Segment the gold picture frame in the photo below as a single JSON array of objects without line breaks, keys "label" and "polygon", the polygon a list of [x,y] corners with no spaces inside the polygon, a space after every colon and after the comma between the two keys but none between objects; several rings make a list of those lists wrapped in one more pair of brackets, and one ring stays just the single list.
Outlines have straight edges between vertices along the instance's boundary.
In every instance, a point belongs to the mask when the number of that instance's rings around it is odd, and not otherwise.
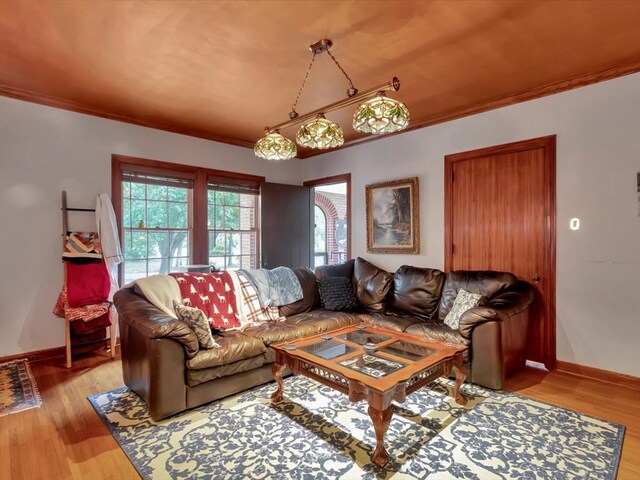
[{"label": "gold picture frame", "polygon": [[373,184],[365,186],[366,192],[367,252],[372,253],[390,253],[413,254],[419,253],[419,185],[418,176],[404,179]]}]

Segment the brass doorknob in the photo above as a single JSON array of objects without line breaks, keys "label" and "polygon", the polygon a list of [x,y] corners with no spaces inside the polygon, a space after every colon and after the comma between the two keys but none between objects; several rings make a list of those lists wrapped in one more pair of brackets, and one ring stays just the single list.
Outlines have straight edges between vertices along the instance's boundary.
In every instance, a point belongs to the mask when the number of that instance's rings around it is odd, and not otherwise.
[{"label": "brass doorknob", "polygon": [[535,273],[532,277],[532,281],[537,282],[539,281],[541,277],[540,276],[539,274]]}]

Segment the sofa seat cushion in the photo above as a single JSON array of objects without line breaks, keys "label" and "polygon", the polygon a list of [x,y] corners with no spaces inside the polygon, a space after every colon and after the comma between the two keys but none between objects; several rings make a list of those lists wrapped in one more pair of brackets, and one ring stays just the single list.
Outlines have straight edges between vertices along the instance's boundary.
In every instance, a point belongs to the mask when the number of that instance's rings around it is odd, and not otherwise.
[{"label": "sofa seat cushion", "polygon": [[326,331],[340,328],[355,323],[362,322],[357,313],[349,312],[339,312],[321,309],[308,312],[303,313],[287,318],[283,323],[273,323],[247,328],[244,333],[259,339],[266,345],[295,340]]},{"label": "sofa seat cushion", "polygon": [[400,312],[389,311],[382,313],[375,312],[366,316],[365,322],[379,327],[401,332],[406,330],[411,325],[422,323],[423,321],[413,316]]},{"label": "sofa seat cushion", "polygon": [[228,331],[222,336],[216,336],[215,338],[220,347],[206,350],[199,350],[197,354],[186,363],[188,370],[195,370],[206,369],[260,356],[266,351],[266,347],[260,339],[250,336],[238,331]]},{"label": "sofa seat cushion", "polygon": [[[408,327],[404,332],[424,339],[453,344],[462,345],[470,347],[471,341],[460,334],[459,331],[451,329],[448,326],[441,322],[424,322],[426,323],[415,324]],[[463,354],[463,360],[465,363],[469,363],[469,350],[466,350]]]},{"label": "sofa seat cushion", "polygon": [[305,328],[305,335],[310,335],[340,328],[356,323],[360,323],[362,321],[359,314],[354,312],[340,312],[323,309],[313,311],[297,315],[288,318],[284,323],[290,325]]},{"label": "sofa seat cushion", "polygon": [[201,369],[187,369],[186,378],[188,386],[193,387],[206,382],[216,379],[259,368],[265,363],[265,355],[261,354],[258,356],[214,367]]},{"label": "sofa seat cushion", "polygon": [[423,323],[415,324],[408,327],[405,331],[405,333],[418,336],[427,340],[432,340],[440,342],[463,345],[467,346],[471,343],[470,340],[462,336],[459,331],[450,328],[442,322],[425,322]]}]

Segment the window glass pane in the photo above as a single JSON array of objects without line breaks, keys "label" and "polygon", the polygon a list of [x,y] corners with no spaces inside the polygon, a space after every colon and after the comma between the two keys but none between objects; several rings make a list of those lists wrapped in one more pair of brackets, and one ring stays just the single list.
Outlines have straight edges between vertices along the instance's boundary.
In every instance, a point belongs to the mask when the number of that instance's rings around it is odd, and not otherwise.
[{"label": "window glass pane", "polygon": [[129,231],[125,230],[124,235],[124,256],[126,260],[131,259],[141,259],[146,258],[147,250],[147,235],[146,231],[138,231],[140,230]]},{"label": "window glass pane", "polygon": [[209,259],[209,264],[214,266],[217,270],[224,270],[225,268],[225,257],[223,256],[211,256]]},{"label": "window glass pane", "polygon": [[135,183],[131,183],[131,196],[132,198],[141,199],[145,199],[146,197],[146,193],[145,184]]},{"label": "window glass pane", "polygon": [[130,200],[126,198],[124,198],[122,204],[123,211],[122,214],[122,219],[123,227],[126,228],[130,228],[131,226],[130,204]]},{"label": "window glass pane", "polygon": [[148,243],[148,253],[147,251],[148,258],[152,258],[169,257],[169,234],[167,231],[159,232],[152,232],[154,231],[148,233],[149,242]]},{"label": "window glass pane", "polygon": [[226,255],[241,255],[241,249],[240,234],[236,233],[227,234],[227,244]]},{"label": "window glass pane", "polygon": [[166,274],[169,272],[168,263],[168,259],[149,259],[148,262],[148,275],[151,276],[151,275]]},{"label": "window glass pane", "polygon": [[231,257],[227,257],[227,263],[226,268],[229,269],[238,269],[241,267],[241,263],[240,258],[242,257],[236,256],[229,256]]},{"label": "window glass pane", "polygon": [[239,194],[237,193],[228,192],[224,192],[224,203],[225,205],[236,206],[239,204]]},{"label": "window glass pane", "polygon": [[215,216],[216,208],[213,204],[209,204],[208,209],[208,214],[207,218],[208,228],[211,229],[215,228]]},{"label": "window glass pane", "polygon": [[122,185],[122,190],[123,198],[130,197],[131,188],[130,183],[131,182],[123,182]]},{"label": "window glass pane", "polygon": [[181,228],[186,229],[188,225],[188,214],[187,203],[168,203],[169,212],[168,227],[171,228]]},{"label": "window glass pane", "polygon": [[147,198],[154,200],[160,200],[167,201],[167,187],[160,185],[147,185]]},{"label": "window glass pane", "polygon": [[224,229],[224,209],[221,207],[217,207],[215,213],[215,221],[214,228],[218,230],[220,230]]},{"label": "window glass pane", "polygon": [[240,199],[239,205],[242,207],[251,207],[251,208],[255,207],[255,201],[256,197],[253,195],[241,194],[239,195]]},{"label": "window glass pane", "polygon": [[249,194],[243,194],[218,190],[208,190],[209,261],[218,269],[257,268],[257,225],[256,218],[257,196]]},{"label": "window glass pane", "polygon": [[126,260],[124,263],[124,282],[125,284],[129,283],[134,280],[148,276],[146,268],[147,263],[146,260]]},{"label": "window glass pane", "polygon": [[240,208],[239,211],[239,228],[242,230],[249,230],[254,228],[255,224],[255,219],[254,210],[249,208]]},{"label": "window glass pane", "polygon": [[132,228],[136,228],[140,226],[142,221],[142,228],[145,228],[146,222],[146,202],[142,200],[132,200],[130,204],[130,209]]},{"label": "window glass pane", "polygon": [[241,233],[241,244],[240,246],[241,250],[241,254],[246,255],[251,255],[255,252],[257,243],[256,240],[256,232],[252,232],[248,233]]},{"label": "window glass pane", "polygon": [[253,269],[257,268],[254,262],[254,257],[250,256],[242,256],[241,258],[240,256],[241,262],[241,268],[246,269]]},{"label": "window glass pane", "polygon": [[172,201],[176,201],[187,202],[187,193],[188,189],[184,188],[171,187],[167,187],[168,189],[168,200]]},{"label": "window glass pane", "polygon": [[185,230],[184,232],[170,232],[170,244],[169,257],[189,257],[189,238],[188,234]]},{"label": "window glass pane", "polygon": [[225,237],[224,233],[214,232],[210,232],[210,249],[209,247],[210,256],[219,256],[225,254]]},{"label": "window glass pane", "polygon": [[225,216],[224,228],[227,230],[238,230],[240,223],[239,219],[240,215],[240,209],[236,207],[224,207],[224,218]]},{"label": "window glass pane", "polygon": [[148,201],[147,204],[147,215],[146,228],[165,228],[168,226],[167,215],[167,202],[152,201]]}]

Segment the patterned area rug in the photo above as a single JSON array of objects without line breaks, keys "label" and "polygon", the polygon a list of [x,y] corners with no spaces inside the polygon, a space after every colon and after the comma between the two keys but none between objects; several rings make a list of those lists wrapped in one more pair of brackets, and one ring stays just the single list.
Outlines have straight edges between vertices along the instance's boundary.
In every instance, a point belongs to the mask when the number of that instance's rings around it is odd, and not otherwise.
[{"label": "patterned area rug", "polygon": [[124,388],[90,397],[91,402],[143,478],[148,479],[212,478],[293,479],[462,479],[615,479],[625,427],[513,394],[487,390],[466,384],[463,389],[470,401],[465,407],[458,406],[450,397],[451,381],[441,380],[408,396],[405,403],[394,405],[394,414],[385,440],[392,460],[383,469],[370,463],[370,456],[375,446],[375,435],[365,402],[351,404],[345,395],[300,376],[285,379],[285,400],[275,405],[269,399],[276,385],[270,384],[198,408],[157,423],[150,420],[144,402],[135,394]]},{"label": "patterned area rug", "polygon": [[1,364],[0,365],[0,417],[21,411],[33,408],[38,408],[42,404],[35,380],[32,375],[27,359],[21,359]]}]

